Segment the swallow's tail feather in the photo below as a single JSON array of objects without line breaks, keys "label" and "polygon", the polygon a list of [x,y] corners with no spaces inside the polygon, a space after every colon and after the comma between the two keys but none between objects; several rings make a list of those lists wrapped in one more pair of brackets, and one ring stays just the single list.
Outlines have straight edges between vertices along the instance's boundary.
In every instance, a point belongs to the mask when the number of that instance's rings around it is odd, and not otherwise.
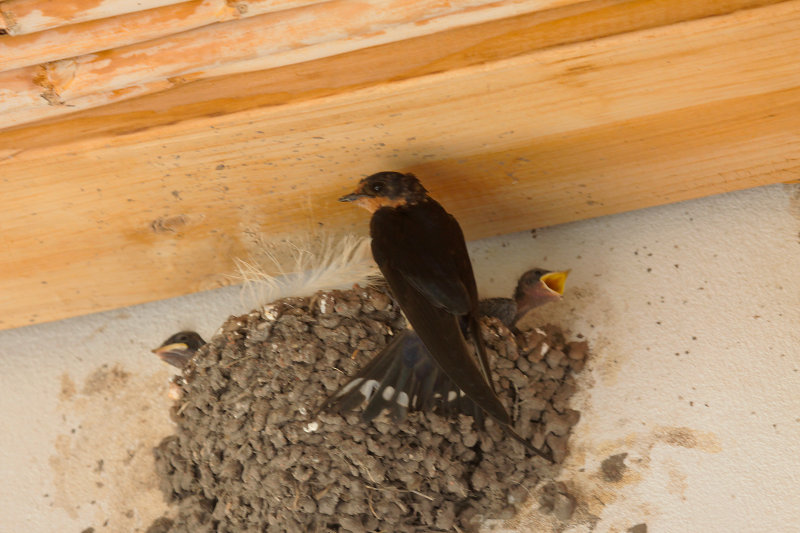
[{"label": "swallow's tail feather", "polygon": [[482,410],[452,382],[436,363],[417,335],[409,330],[403,330],[353,378],[324,402],[318,411],[327,410],[345,412],[354,409],[366,401],[366,406],[361,417],[367,421],[372,420],[384,410],[388,410],[393,420],[400,421],[405,419],[409,411],[433,411],[445,416],[452,416],[462,413],[482,419]]},{"label": "swallow's tail feather", "polygon": [[[478,427],[483,428],[486,415],[483,410],[444,373],[416,334],[409,330],[403,330],[355,376],[322,404],[317,412],[325,410],[343,412],[355,409],[366,401],[367,405],[361,415],[363,420],[370,421],[387,409],[392,419],[398,422],[404,420],[410,411],[432,411],[442,416],[449,417],[465,414],[473,417]],[[552,462],[552,454],[538,449],[517,433],[510,425],[495,419],[505,432],[532,452]]]}]

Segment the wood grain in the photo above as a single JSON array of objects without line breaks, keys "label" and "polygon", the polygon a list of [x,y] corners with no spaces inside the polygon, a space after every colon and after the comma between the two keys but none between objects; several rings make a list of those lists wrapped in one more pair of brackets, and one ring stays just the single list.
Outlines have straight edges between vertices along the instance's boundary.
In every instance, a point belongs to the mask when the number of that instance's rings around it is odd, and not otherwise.
[{"label": "wood grain", "polygon": [[7,21],[7,30],[10,35],[17,35],[26,34],[89,20],[95,20],[127,13],[139,11],[181,2],[186,0],[117,0],[113,1],[93,0],[71,0],[67,1],[53,0],[4,0],[0,5],[0,16]]},{"label": "wood grain", "polygon": [[253,0],[233,3],[226,0],[194,0],[105,18],[72,23],[41,31],[19,35],[10,35],[0,39],[0,71],[11,70],[112,49],[156,39],[219,22],[251,17],[271,12],[295,8],[325,1],[321,0]]},{"label": "wood grain", "polygon": [[[794,51],[800,43],[800,2],[787,2],[722,16],[497,57],[469,66],[351,86],[345,77],[328,81],[333,90],[312,89],[270,96],[277,101],[212,117],[216,102],[168,125],[155,118],[153,127],[129,128],[145,115],[107,114],[104,128],[80,130],[69,143],[34,138],[71,122],[0,134],[2,188],[0,282],[0,327],[11,327],[178,295],[227,283],[233,259],[255,253],[257,233],[281,238],[323,225],[333,231],[366,231],[367,216],[334,200],[364,175],[383,169],[415,170],[432,193],[461,221],[469,240],[791,179],[799,172],[800,78]],[[440,65],[453,64],[451,49],[441,49]],[[129,127],[122,135],[109,130],[116,123]],[[313,66],[305,65],[301,72],[313,79]]]},{"label": "wood grain", "polygon": [[[55,105],[44,115],[69,113],[69,117],[40,120],[41,126],[17,127],[6,133],[0,127],[0,151],[5,143],[18,149],[54,144],[95,135],[117,135],[204,116],[224,114],[267,106],[281,105],[427,75],[522,55],[537,50],[650,28],[667,26],[696,19],[710,17],[775,3],[774,0],[736,0],[697,2],[681,2],[674,0],[641,0],[630,2],[614,0],[595,0],[423,36],[279,68],[196,81],[180,78],[144,83],[111,93],[99,93],[71,102],[74,107],[57,104],[60,100],[44,93]],[[29,122],[42,116],[13,105],[14,111],[5,118],[11,121]],[[27,102],[41,99],[34,93],[25,96]],[[121,99],[114,105],[106,105],[109,98]],[[0,73],[0,79],[4,79],[11,73]],[[4,97],[0,82],[0,100]],[[21,96],[6,93],[8,98]]]},{"label": "wood grain", "polygon": [[199,27],[223,20],[236,18],[239,12],[224,0],[196,0],[113,17],[71,24],[44,31],[14,36],[9,35],[0,39],[0,71],[11,70],[128,45]]},{"label": "wood grain", "polygon": [[0,87],[5,76],[29,77],[48,91],[45,97],[32,99],[33,105],[22,107],[0,99],[0,125],[8,127],[39,119],[115,102],[198,79],[260,70],[317,59],[385,43],[398,41],[475,23],[572,3],[577,0],[508,0],[502,3],[483,0],[331,0],[258,15],[262,2],[253,2],[248,17],[223,16],[222,22],[116,48],[31,66],[0,74]]}]

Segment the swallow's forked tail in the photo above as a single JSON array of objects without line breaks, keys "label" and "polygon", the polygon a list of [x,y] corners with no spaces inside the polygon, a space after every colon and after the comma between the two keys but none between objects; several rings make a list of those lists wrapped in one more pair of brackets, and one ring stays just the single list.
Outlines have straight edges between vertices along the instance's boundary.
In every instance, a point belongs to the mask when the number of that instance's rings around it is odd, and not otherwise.
[{"label": "swallow's forked tail", "polygon": [[[451,381],[439,367],[417,335],[412,330],[402,330],[396,334],[395,338],[354,377],[324,402],[314,413],[313,419],[322,411],[346,412],[368,402],[361,416],[363,420],[370,421],[387,409],[392,419],[398,422],[404,420],[409,412],[429,410],[446,417],[464,414],[474,417],[477,426],[483,428],[485,415],[483,410]],[[552,453],[536,448],[509,425],[496,421],[506,433],[533,453],[553,463]]]},{"label": "swallow's forked tail", "polygon": [[367,405],[362,414],[362,420],[370,421],[386,409],[394,421],[404,421],[408,412],[430,410],[446,416],[458,413],[481,416],[481,410],[461,391],[457,389],[453,383],[438,367],[417,335],[412,330],[402,330],[396,334],[395,338],[354,377],[324,402],[317,411],[327,410],[345,412],[356,408],[366,401]]}]

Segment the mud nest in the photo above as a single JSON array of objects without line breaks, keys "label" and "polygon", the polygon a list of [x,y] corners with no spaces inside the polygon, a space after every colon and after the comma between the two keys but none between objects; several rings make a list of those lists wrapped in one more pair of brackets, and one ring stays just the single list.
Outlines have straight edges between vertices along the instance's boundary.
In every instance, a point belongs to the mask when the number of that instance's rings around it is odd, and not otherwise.
[{"label": "mud nest", "polygon": [[[479,432],[468,415],[447,419],[431,413],[412,413],[404,423],[393,423],[383,414],[371,423],[361,422],[358,410],[344,415],[322,413],[311,425],[314,409],[382,348],[404,321],[392,299],[378,288],[323,292],[311,298],[281,299],[259,312],[231,318],[183,371],[182,396],[171,409],[178,430],[154,449],[160,485],[168,501],[177,506],[174,519],[160,518],[151,531],[224,532],[259,531],[281,532],[372,531],[475,531],[483,518],[511,518],[541,480],[552,478],[558,468],[532,456],[489,419]],[[484,336],[494,369],[497,391],[514,419],[517,431],[538,446],[548,443],[558,463],[564,459],[569,431],[580,415],[566,406],[575,389],[574,373],[584,366],[586,342],[565,342],[561,331],[551,326],[512,333],[496,319],[484,318]]]}]

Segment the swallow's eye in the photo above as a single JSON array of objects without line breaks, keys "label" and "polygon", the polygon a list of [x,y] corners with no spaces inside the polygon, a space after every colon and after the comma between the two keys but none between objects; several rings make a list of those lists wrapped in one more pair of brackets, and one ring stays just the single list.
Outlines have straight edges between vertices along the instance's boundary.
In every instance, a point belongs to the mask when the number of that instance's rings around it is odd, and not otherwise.
[{"label": "swallow's eye", "polygon": [[371,187],[373,191],[373,192],[378,193],[382,192],[384,188],[384,183],[379,181],[374,183],[373,183]]}]

